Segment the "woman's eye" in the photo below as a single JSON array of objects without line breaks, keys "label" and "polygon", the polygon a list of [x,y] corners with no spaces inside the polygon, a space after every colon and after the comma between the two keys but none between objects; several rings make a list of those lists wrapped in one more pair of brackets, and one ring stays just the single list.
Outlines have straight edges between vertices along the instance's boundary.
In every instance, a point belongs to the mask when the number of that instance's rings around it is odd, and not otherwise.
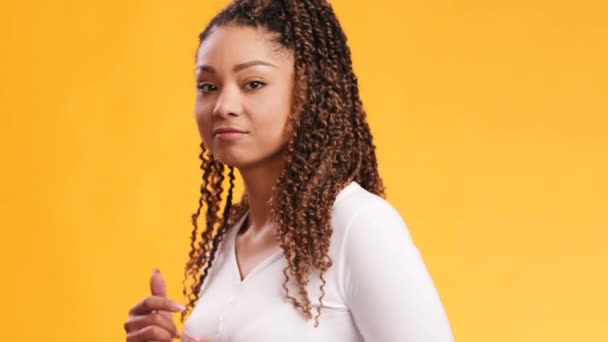
[{"label": "woman's eye", "polygon": [[199,92],[204,93],[208,93],[217,90],[217,86],[216,88],[213,84],[201,82],[197,84],[197,88]]},{"label": "woman's eye", "polygon": [[258,89],[264,86],[265,84],[265,83],[258,81],[251,81],[246,84],[246,88],[250,90],[253,90]]}]

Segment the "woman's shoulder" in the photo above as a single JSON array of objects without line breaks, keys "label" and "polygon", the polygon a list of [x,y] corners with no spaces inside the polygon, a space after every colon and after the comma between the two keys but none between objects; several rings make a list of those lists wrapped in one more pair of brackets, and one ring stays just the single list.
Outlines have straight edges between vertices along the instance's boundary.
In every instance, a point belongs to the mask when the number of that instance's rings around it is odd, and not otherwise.
[{"label": "woman's shoulder", "polygon": [[334,204],[332,216],[339,223],[345,224],[352,221],[366,217],[385,222],[388,220],[402,220],[400,215],[396,209],[384,198],[367,190],[357,183],[353,181],[344,188],[337,196]]},{"label": "woman's shoulder", "polygon": [[404,220],[397,210],[385,199],[380,196],[368,191],[355,182],[352,182],[343,189],[338,195],[334,204],[332,216],[332,224],[336,239],[346,243],[346,240],[354,240],[359,242],[370,241],[376,241],[395,238],[410,240],[408,228]]},{"label": "woman's shoulder", "polygon": [[360,278],[373,274],[373,267],[388,267],[386,261],[395,257],[395,251],[407,251],[408,258],[415,257],[415,253],[409,253],[416,250],[405,222],[396,209],[384,198],[368,191],[355,182],[347,185],[337,197],[334,205],[332,217],[332,226],[333,230],[331,246],[333,259],[337,265],[336,272],[343,298],[350,298],[350,286]]}]

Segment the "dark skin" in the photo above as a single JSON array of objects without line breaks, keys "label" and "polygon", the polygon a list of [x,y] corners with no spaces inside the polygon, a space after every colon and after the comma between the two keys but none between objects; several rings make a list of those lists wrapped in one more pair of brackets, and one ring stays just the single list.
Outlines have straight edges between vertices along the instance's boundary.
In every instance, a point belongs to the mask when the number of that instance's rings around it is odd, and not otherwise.
[{"label": "dark skin", "polygon": [[[165,282],[161,274],[158,270],[154,270],[150,279],[150,283],[151,295],[144,298],[131,308],[129,312],[129,318],[124,324],[125,331],[127,332],[127,342],[141,342],[170,341],[181,336],[175,325],[171,314],[185,310],[184,306],[167,298]],[[184,335],[189,342],[210,342],[209,340],[192,337],[193,336]]]},{"label": "dark skin", "polygon": [[[195,103],[195,116],[202,139],[216,158],[226,164],[237,168],[243,179],[249,203],[248,223],[236,241],[237,258],[242,280],[258,264],[269,256],[279,246],[276,235],[277,226],[270,218],[269,201],[272,195],[272,186],[285,166],[282,151],[287,143],[287,122],[291,109],[291,96],[293,89],[293,54],[291,50],[278,48],[272,41],[272,36],[266,30],[234,25],[227,25],[214,29],[210,35],[201,45],[198,52],[196,74],[199,90]],[[235,127],[247,133],[226,137],[219,136],[213,133],[219,127]]]},{"label": "dark skin", "polygon": [[[272,194],[272,186],[285,165],[281,154],[287,143],[287,119],[290,114],[293,83],[294,61],[292,51],[277,48],[266,30],[231,25],[216,28],[199,48],[197,56],[196,76],[198,89],[195,104],[195,117],[202,140],[217,159],[238,169],[243,178],[250,205],[247,225],[236,241],[236,250],[241,279],[245,279],[250,271],[278,247],[276,224],[269,219],[270,215],[269,201]],[[183,311],[180,305],[166,297],[165,283],[159,272],[154,272],[150,280],[151,294],[131,308],[128,319],[124,325],[127,335],[127,342],[166,342],[180,337],[170,313]],[[219,128],[239,128],[242,133],[216,133]],[[186,336],[191,342],[211,342],[202,338]]]},{"label": "dark skin", "polygon": [[159,271],[155,270],[151,275],[150,282],[151,295],[144,298],[131,308],[129,312],[129,317],[124,326],[127,333],[127,342],[159,341],[169,341],[180,336],[171,316],[171,312],[179,312],[184,310],[183,306],[167,298],[165,282]]}]

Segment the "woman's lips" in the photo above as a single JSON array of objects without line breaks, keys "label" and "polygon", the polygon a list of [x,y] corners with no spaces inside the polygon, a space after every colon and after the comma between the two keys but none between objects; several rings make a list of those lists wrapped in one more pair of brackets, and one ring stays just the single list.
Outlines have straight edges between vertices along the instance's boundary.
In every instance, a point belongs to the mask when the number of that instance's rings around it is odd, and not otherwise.
[{"label": "woman's lips", "polygon": [[228,132],[226,133],[219,133],[215,135],[216,138],[224,140],[232,140],[240,137],[244,135],[245,135],[245,133],[233,132]]},{"label": "woman's lips", "polygon": [[213,131],[213,136],[216,138],[226,140],[230,140],[241,137],[242,136],[246,134],[247,134],[247,132],[243,130],[235,128],[218,128]]}]

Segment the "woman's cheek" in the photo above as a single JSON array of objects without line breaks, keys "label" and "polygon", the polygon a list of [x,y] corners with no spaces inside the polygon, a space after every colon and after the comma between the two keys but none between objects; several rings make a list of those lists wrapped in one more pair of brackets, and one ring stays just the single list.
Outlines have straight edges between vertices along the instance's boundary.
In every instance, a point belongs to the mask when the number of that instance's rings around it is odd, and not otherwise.
[{"label": "woman's cheek", "polygon": [[211,130],[212,130],[210,123],[205,123],[204,122],[203,127],[199,128],[199,132],[201,132],[201,137],[205,145],[210,149],[212,149],[213,138]]},{"label": "woman's cheek", "polygon": [[210,144],[212,141],[212,130],[211,123],[209,119],[211,117],[198,113],[196,115],[196,121],[200,137],[203,141],[206,146],[210,148]]}]

